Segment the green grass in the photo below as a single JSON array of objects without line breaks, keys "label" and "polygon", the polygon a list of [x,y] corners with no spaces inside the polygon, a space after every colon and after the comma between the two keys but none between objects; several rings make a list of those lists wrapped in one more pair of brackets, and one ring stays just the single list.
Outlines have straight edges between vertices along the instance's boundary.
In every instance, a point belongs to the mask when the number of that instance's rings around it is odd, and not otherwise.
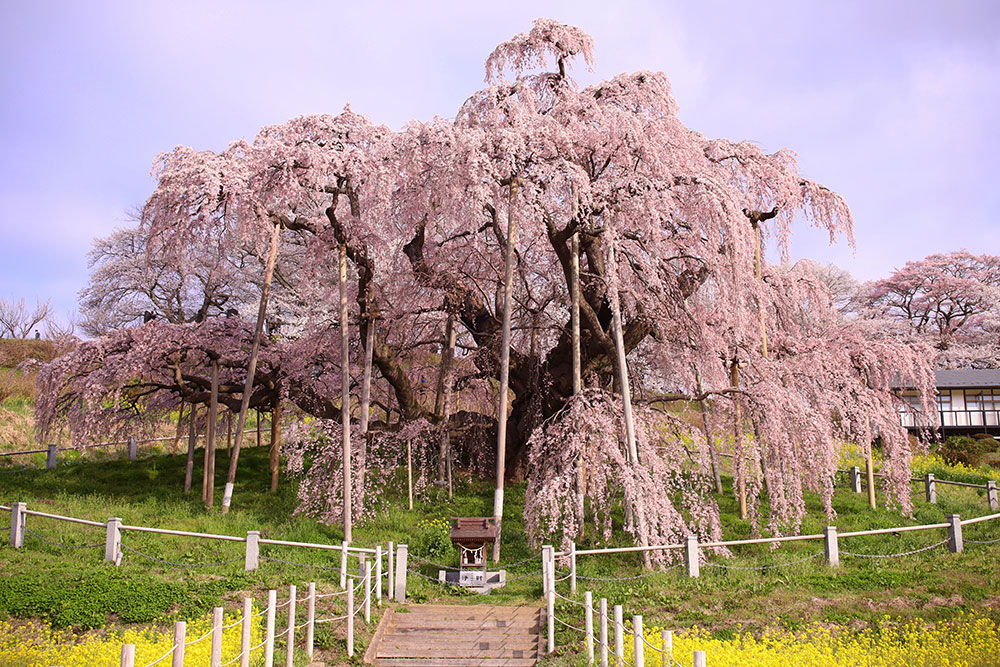
[{"label": "green grass", "polygon": [[[842,555],[842,567],[832,571],[818,558],[768,570],[703,568],[701,578],[688,580],[680,569],[614,582],[591,581],[581,577],[628,577],[645,574],[636,554],[579,558],[580,589],[626,607],[626,614],[643,613],[647,623],[668,627],[702,626],[723,636],[740,628],[756,631],[776,624],[792,628],[815,621],[858,627],[878,623],[885,615],[934,621],[970,608],[996,618],[1000,612],[1000,545],[968,545],[965,554],[948,554],[944,547],[904,558],[863,559]],[[119,568],[103,563],[103,547],[72,549],[52,546],[29,534],[24,549],[14,550],[0,538],[0,617],[42,618],[58,626],[84,629],[110,623],[149,623],[201,615],[217,604],[235,605],[245,593],[262,600],[267,589],[316,581],[321,590],[336,588],[339,572],[264,561],[257,572],[243,572],[243,544],[125,531],[122,544],[152,557],[177,563],[212,563],[235,559],[234,563],[202,569],[163,565],[127,551]],[[342,530],[296,514],[295,486],[283,478],[278,493],[270,494],[266,448],[249,447],[242,453],[232,512],[226,515],[204,509],[199,490],[183,494],[184,456],[158,455],[137,460],[69,461],[54,469],[0,474],[0,504],[25,501],[30,509],[102,521],[117,515],[127,524],[236,535],[259,529],[265,537],[306,542],[340,543]],[[439,488],[407,511],[403,471],[383,513],[356,526],[354,540],[357,545],[408,542],[419,559],[424,544],[432,544],[419,522],[456,516],[484,516],[492,514],[491,484],[458,476],[455,498],[449,501]],[[922,484],[912,484],[917,507],[912,519],[882,508],[870,510],[865,497],[839,486],[834,502],[840,532],[910,524],[939,523],[951,512],[967,517],[988,513],[984,495],[973,489],[939,486],[936,507],[922,502]],[[807,558],[822,550],[822,542],[792,542],[775,549],[765,545],[734,547],[732,559],[712,559],[739,569],[778,565]],[[524,485],[515,483],[507,488],[502,553],[506,564],[534,556],[525,535],[523,517]],[[840,540],[841,551],[863,553],[898,553],[943,540],[944,531],[922,531]],[[48,539],[74,545],[103,544],[104,529],[29,516],[28,527]],[[412,601],[482,602],[481,598],[411,575],[407,590]],[[540,604],[540,577],[526,576],[491,594],[489,602]],[[273,558],[334,568],[340,564],[337,553],[287,547],[264,547],[262,553]],[[739,520],[730,488],[719,499],[726,540],[747,537],[753,532],[750,523]],[[818,497],[810,493],[802,533],[819,533],[828,522]],[[983,540],[1000,536],[1000,525],[989,522],[966,527],[965,538]],[[537,559],[511,569],[511,577],[536,571],[541,564]],[[560,601],[559,612],[582,623],[578,607]],[[217,467],[217,490],[223,487],[227,458],[223,449]],[[427,559],[455,566],[456,551]],[[435,578],[437,567],[414,561],[424,575]],[[593,529],[578,548],[598,545]],[[618,530],[614,542],[627,545],[629,537]],[[577,641],[560,632],[560,645]],[[200,466],[195,467],[195,487],[201,482]],[[335,646],[335,631],[323,643]],[[568,596],[568,581],[558,587]]]}]

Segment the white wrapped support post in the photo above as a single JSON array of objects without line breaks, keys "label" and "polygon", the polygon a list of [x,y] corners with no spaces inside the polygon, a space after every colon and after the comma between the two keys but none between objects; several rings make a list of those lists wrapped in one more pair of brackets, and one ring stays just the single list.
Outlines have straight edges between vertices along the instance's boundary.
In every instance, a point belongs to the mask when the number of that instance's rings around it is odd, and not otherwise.
[{"label": "white wrapped support post", "polygon": [[245,551],[245,571],[255,571],[259,566],[259,547],[260,531],[248,531],[246,540]]},{"label": "white wrapped support post", "polygon": [[387,591],[389,600],[393,600],[395,596],[394,593],[395,589],[394,570],[394,545],[392,541],[388,541],[388,556]]},{"label": "white wrapped support post", "polygon": [[850,486],[852,491],[857,494],[862,494],[862,488],[860,468],[857,466],[850,467],[849,476]]},{"label": "white wrapped support post", "polygon": [[613,611],[614,637],[614,647],[615,665],[621,667],[624,663],[624,635],[623,614],[622,605],[615,605]]},{"label": "white wrapped support post", "polygon": [[10,546],[19,549],[23,547],[26,523],[26,502],[17,502],[12,505],[11,513]]},{"label": "white wrapped support post", "polygon": [[121,650],[120,667],[135,667],[135,651],[136,647],[135,644],[123,644]]},{"label": "white wrapped support post", "polygon": [[987,481],[987,496],[990,510],[995,512],[1000,510],[1000,490],[998,490],[998,485],[997,481],[989,480],[991,481]]},{"label": "white wrapped support post", "polygon": [[265,667],[273,667],[274,657],[274,637],[275,625],[276,603],[276,590],[268,590],[266,618],[264,652],[265,650]]},{"label": "white wrapped support post", "polygon": [[594,645],[593,620],[593,600],[591,590],[584,593],[585,621],[585,644],[589,664],[593,664],[595,656]]},{"label": "white wrapped support post", "polygon": [[365,558],[361,564],[363,572],[364,602],[363,600],[363,613],[364,621],[366,625],[370,624],[371,618],[372,580],[372,564]]},{"label": "white wrapped support post", "polygon": [[707,663],[706,652],[703,650],[693,651],[693,667],[707,667]]},{"label": "white wrapped support post", "polygon": [[383,574],[382,563],[382,550],[380,545],[376,545],[375,564],[375,596],[378,607],[382,605],[382,578]]},{"label": "white wrapped support post", "polygon": [[633,615],[633,636],[634,667],[644,667],[645,647],[642,615]]},{"label": "white wrapped support post", "polygon": [[959,514],[950,514],[945,517],[949,525],[948,530],[948,548],[951,553],[961,553],[964,549],[964,545],[961,520]]},{"label": "white wrapped support post", "polygon": [[210,661],[210,667],[221,667],[223,622],[223,610],[220,606],[213,609],[211,638]]},{"label": "white wrapped support post", "polygon": [[600,661],[601,667],[608,667],[608,658],[609,650],[608,643],[607,602],[606,598],[599,599],[599,606],[598,610],[599,616],[599,632],[600,654]]},{"label": "white wrapped support post", "polygon": [[934,473],[926,473],[924,481],[925,483],[925,494],[926,502],[932,504],[936,504],[936,485]]},{"label": "white wrapped support post", "polygon": [[115,566],[119,566],[122,558],[121,541],[121,530],[122,520],[116,517],[112,517],[107,521],[105,552],[105,561],[113,563]]},{"label": "white wrapped support post", "polygon": [[177,621],[174,626],[173,649],[171,667],[184,667],[186,640],[186,621]]},{"label": "white wrapped support post", "polygon": [[127,456],[129,461],[137,461],[137,446],[138,442],[136,436],[130,436],[128,440],[127,451]]},{"label": "white wrapped support post", "polygon": [[55,469],[57,462],[57,448],[56,444],[52,443],[47,445],[46,469]]},{"label": "white wrapped support post", "polygon": [[294,656],[295,629],[297,596],[297,589],[295,585],[289,585],[288,622],[286,636],[286,667],[294,667]]},{"label": "white wrapped support post", "polygon": [[354,602],[354,579],[348,579],[347,600],[346,620],[347,624],[346,637],[346,649],[348,657],[353,657],[354,653]]},{"label": "white wrapped support post", "polygon": [[547,653],[551,654],[555,651],[554,622],[555,618],[554,614],[555,590],[549,590],[546,596],[546,610],[547,632]]},{"label": "white wrapped support post", "polygon": [[688,534],[686,542],[686,568],[688,577],[697,579],[700,575],[699,549],[697,536]]},{"label": "white wrapped support post", "polygon": [[571,543],[570,546],[569,556],[570,564],[570,588],[571,594],[575,595],[577,591],[577,568],[576,547],[575,543]]},{"label": "white wrapped support post", "polygon": [[308,586],[307,617],[305,644],[307,659],[311,660],[313,656],[314,650],[315,617],[316,586],[314,582],[310,582]]},{"label": "white wrapped support post", "polygon": [[839,554],[839,547],[838,532],[836,526],[827,526],[824,531],[824,552],[826,564],[832,568],[838,568],[840,563]]},{"label": "white wrapped support post", "polygon": [[252,599],[249,597],[243,597],[243,610],[241,628],[241,642],[240,667],[248,667],[249,665],[252,635]]},{"label": "white wrapped support post", "polygon": [[674,664],[673,655],[673,632],[670,630],[661,630],[661,667],[669,667]]},{"label": "white wrapped support post", "polygon": [[340,587],[342,590],[346,588],[347,574],[347,568],[348,552],[349,550],[347,541],[343,541],[341,547],[340,578]]},{"label": "white wrapped support post", "polygon": [[397,603],[404,603],[406,600],[407,559],[408,547],[406,544],[399,544],[396,548],[395,571],[394,598]]}]

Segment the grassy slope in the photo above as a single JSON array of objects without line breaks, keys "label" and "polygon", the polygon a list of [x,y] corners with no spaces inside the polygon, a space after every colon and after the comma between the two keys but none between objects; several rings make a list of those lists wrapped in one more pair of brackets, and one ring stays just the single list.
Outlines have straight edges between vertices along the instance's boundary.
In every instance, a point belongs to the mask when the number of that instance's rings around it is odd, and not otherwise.
[{"label": "grassy slope", "polygon": [[[644,613],[647,623],[676,628],[698,624],[724,637],[740,627],[757,630],[776,623],[792,628],[814,621],[859,627],[878,623],[886,615],[936,620],[970,608],[1000,619],[1000,545],[969,545],[965,554],[948,555],[943,548],[899,559],[860,559],[843,556],[843,567],[832,572],[818,559],[763,571],[703,568],[700,580],[688,580],[677,569],[650,577],[603,583],[581,580],[581,590],[589,585],[595,596],[626,605],[626,613]],[[265,589],[315,580],[322,590],[336,585],[337,572],[266,562],[255,574],[242,572],[243,544],[128,533],[123,544],[157,558],[180,563],[217,562],[237,558],[237,563],[208,568],[178,568],[149,561],[127,551],[121,568],[102,564],[102,547],[69,550],[49,545],[30,535],[23,551],[0,545],[0,615],[43,617],[63,626],[96,627],[108,621],[145,622],[201,614],[222,600],[232,605],[248,590],[261,600]],[[33,509],[98,520],[118,515],[125,523],[228,534],[258,529],[271,538],[339,543],[340,531],[304,517],[290,517],[296,504],[293,489],[285,483],[277,495],[269,495],[266,448],[250,448],[243,453],[233,512],[224,517],[204,510],[198,492],[182,494],[184,456],[157,456],[130,463],[120,460],[67,464],[54,471],[34,470],[0,474],[0,504],[23,500]],[[356,528],[355,542],[364,545],[388,540],[409,542],[419,554],[421,519],[490,514],[492,494],[487,484],[460,479],[454,501],[438,498],[420,502],[412,513],[405,509],[405,496],[386,497],[387,509],[376,519]],[[841,531],[915,523],[940,523],[948,513],[959,512],[965,517],[987,513],[985,499],[973,490],[941,486],[938,507],[919,503],[913,522],[885,509],[868,510],[864,497],[840,489],[835,496],[836,522]],[[799,560],[821,551],[820,542],[802,542],[772,550],[762,546],[741,547],[727,565],[746,568]],[[942,540],[943,531],[841,540],[841,550],[863,553],[896,553]],[[515,485],[508,490],[503,552],[505,563],[532,556],[522,527],[523,486]],[[51,540],[83,545],[103,542],[103,530],[30,516],[28,527]],[[637,557],[581,557],[579,571],[584,576],[627,576],[641,574]],[[492,602],[537,603],[540,590],[538,577],[527,577],[492,595]],[[410,577],[410,597],[415,600],[479,601],[472,596],[459,596],[426,580]],[[281,547],[264,550],[265,556],[336,567],[336,557],[315,551]],[[749,536],[751,526],[737,519],[735,504],[729,494],[720,499],[726,539]],[[816,497],[809,497],[809,513],[802,532],[818,533],[827,522]],[[989,523],[966,527],[966,538],[982,540],[1000,536],[1000,527]],[[513,568],[513,575],[537,570],[538,560]],[[217,481],[221,488],[226,468],[222,452]],[[436,568],[424,564],[420,571],[434,577]],[[444,561],[452,565],[458,557],[452,552]]]}]

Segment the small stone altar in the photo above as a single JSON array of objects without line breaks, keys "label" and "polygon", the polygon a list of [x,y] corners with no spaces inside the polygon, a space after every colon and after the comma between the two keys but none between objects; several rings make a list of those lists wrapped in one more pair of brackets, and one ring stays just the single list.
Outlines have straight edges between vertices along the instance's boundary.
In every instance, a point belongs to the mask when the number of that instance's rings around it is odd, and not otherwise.
[{"label": "small stone altar", "polygon": [[497,531],[494,518],[464,517],[451,519],[455,522],[450,531],[451,540],[460,551],[460,570],[456,571],[439,570],[439,582],[461,586],[482,593],[487,593],[494,588],[502,587],[506,580],[506,572],[502,570],[494,572],[487,571],[485,551],[487,545],[495,540]]}]

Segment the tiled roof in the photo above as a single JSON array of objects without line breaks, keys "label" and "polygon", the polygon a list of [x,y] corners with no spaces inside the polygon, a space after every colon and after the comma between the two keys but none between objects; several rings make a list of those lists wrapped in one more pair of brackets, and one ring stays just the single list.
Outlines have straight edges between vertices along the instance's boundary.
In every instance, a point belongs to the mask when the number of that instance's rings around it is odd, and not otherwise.
[{"label": "tiled roof", "polygon": [[1000,387],[1000,369],[944,369],[935,371],[937,388],[967,388],[990,387]]}]

